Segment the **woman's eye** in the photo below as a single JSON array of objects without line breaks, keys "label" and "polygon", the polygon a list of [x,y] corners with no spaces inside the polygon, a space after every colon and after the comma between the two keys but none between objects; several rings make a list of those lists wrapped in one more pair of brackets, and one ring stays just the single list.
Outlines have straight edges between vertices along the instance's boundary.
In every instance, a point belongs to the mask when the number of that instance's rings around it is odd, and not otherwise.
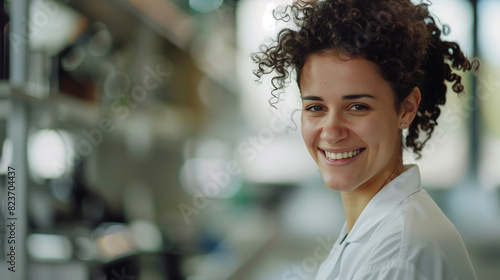
[{"label": "woman's eye", "polygon": [[318,105],[312,105],[305,108],[307,109],[305,110],[314,112],[317,111],[321,111],[322,109],[322,107]]},{"label": "woman's eye", "polygon": [[353,105],[350,109],[350,110],[357,111],[362,111],[368,109],[368,107],[360,104],[357,104]]}]

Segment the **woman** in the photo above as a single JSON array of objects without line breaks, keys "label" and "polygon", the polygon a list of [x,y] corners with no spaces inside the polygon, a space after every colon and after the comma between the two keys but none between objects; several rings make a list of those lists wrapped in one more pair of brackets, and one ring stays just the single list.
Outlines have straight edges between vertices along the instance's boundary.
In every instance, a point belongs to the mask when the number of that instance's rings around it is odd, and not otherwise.
[{"label": "woman", "polygon": [[[402,159],[403,143],[419,155],[425,143],[430,139],[440,113],[440,106],[446,102],[446,81],[451,82],[453,91],[459,93],[463,91],[460,75],[453,73],[452,68],[459,70],[471,70],[472,66],[457,44],[441,40],[441,31],[426,4],[415,5],[409,0],[326,0],[322,1],[302,0],[280,10],[276,15],[278,19],[295,21],[296,28],[282,30],[271,46],[264,46],[252,56],[258,67],[255,73],[258,77],[274,73],[271,106],[279,101],[279,95],[286,86],[290,75],[295,75],[300,89],[302,101],[302,136],[311,155],[318,165],[327,186],[341,192],[346,218],[344,227],[326,260],[320,266],[316,279],[393,279],[397,280],[418,279],[476,279],[468,254],[459,233],[428,194],[421,189],[419,169],[417,165],[404,165]],[[403,129],[408,129],[405,138]]]}]

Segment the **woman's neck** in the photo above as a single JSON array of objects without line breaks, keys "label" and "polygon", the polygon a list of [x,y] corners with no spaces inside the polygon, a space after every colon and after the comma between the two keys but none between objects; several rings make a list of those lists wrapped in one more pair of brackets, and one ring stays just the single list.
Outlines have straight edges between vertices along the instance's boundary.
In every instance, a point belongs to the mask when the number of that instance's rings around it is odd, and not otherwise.
[{"label": "woman's neck", "polygon": [[342,199],[346,216],[347,228],[348,233],[350,232],[359,217],[366,206],[375,195],[386,185],[395,178],[404,172],[404,166],[401,159],[399,159],[383,169],[371,179],[350,192],[341,192]]}]

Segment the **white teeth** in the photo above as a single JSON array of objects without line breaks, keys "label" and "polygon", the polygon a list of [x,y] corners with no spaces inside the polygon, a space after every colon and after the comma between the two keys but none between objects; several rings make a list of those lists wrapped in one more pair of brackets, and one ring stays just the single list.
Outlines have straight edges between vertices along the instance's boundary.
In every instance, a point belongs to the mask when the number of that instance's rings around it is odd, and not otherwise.
[{"label": "white teeth", "polygon": [[361,149],[352,151],[340,153],[334,153],[326,151],[325,150],[325,154],[328,159],[337,160],[348,158],[350,158],[358,155],[361,151]]}]

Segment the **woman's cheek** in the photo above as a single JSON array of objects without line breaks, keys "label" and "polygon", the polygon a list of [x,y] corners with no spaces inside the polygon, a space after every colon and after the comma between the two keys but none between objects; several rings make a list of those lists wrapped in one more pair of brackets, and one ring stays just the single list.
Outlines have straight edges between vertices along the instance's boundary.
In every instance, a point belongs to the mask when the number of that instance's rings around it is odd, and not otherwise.
[{"label": "woman's cheek", "polygon": [[368,143],[373,142],[373,139],[378,139],[379,135],[383,135],[383,131],[381,128],[379,123],[375,120],[369,119],[359,124],[356,128],[356,134],[366,142]]},{"label": "woman's cheek", "polygon": [[312,147],[316,141],[320,140],[318,139],[317,139],[319,134],[318,131],[319,129],[316,123],[310,120],[306,119],[303,118],[301,122],[301,131],[304,142],[309,150],[313,149],[314,151],[314,147]]},{"label": "woman's cheek", "polygon": [[313,134],[312,128],[310,123],[306,121],[303,121],[301,124],[301,128],[302,136],[306,144],[310,144],[309,143],[312,137],[312,132]]}]

